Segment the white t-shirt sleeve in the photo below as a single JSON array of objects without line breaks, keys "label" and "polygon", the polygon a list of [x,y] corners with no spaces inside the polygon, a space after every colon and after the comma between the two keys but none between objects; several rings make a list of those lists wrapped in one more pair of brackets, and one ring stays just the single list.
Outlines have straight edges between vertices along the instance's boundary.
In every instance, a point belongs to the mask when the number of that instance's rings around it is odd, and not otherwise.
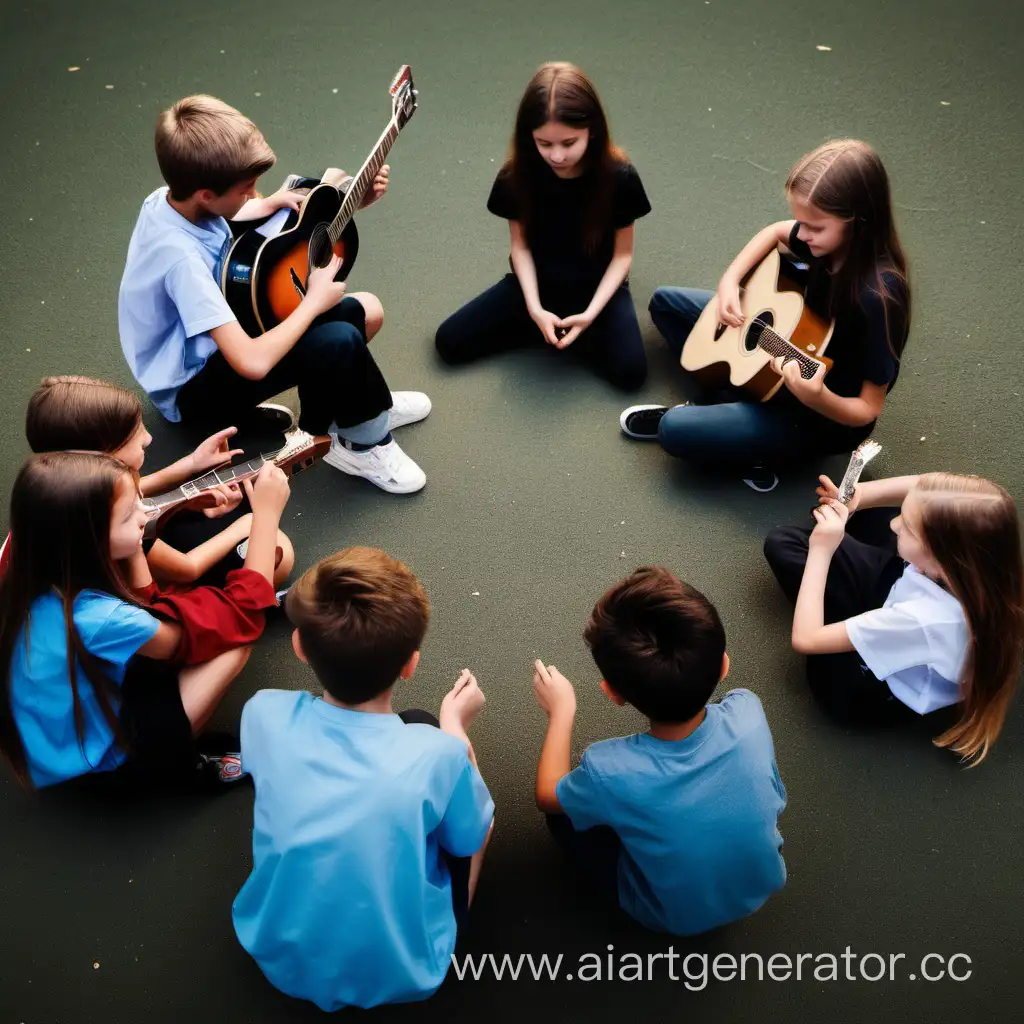
[{"label": "white t-shirt sleeve", "polygon": [[931,665],[935,659],[927,628],[907,604],[895,605],[871,610],[846,620],[847,631],[851,642],[869,670],[881,681],[910,667]]},{"label": "white t-shirt sleeve", "polygon": [[165,276],[164,282],[167,292],[177,309],[187,337],[195,337],[237,319],[229,306],[211,272],[199,255],[190,255],[174,264]]}]

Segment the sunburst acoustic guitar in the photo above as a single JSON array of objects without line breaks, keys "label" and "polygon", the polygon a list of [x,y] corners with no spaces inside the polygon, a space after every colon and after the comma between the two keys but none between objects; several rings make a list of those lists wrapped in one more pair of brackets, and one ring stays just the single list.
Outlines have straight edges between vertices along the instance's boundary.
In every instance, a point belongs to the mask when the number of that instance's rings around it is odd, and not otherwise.
[{"label": "sunburst acoustic guitar", "polygon": [[336,280],[346,280],[358,254],[358,235],[353,218],[399,135],[417,108],[417,98],[408,64],[401,67],[391,85],[392,113],[389,123],[358,173],[341,187],[322,182],[309,192],[298,214],[290,210],[280,210],[263,223],[242,233],[233,243],[222,267],[221,289],[244,331],[254,337],[278,325],[296,309],[304,296],[309,270],[327,265],[334,253],[343,259]]},{"label": "sunburst acoustic guitar", "polygon": [[833,363],[824,354],[833,332],[834,324],[824,320],[806,306],[802,292],[794,277],[784,271],[779,252],[773,249],[752,271],[741,288],[741,308],[745,318],[742,327],[729,327],[719,322],[717,298],[712,299],[695,324],[683,347],[681,361],[683,368],[694,373],[708,385],[730,384],[745,389],[755,400],[768,401],[783,385],[782,379],[770,364],[778,355],[797,363],[802,377],[810,380],[823,365],[827,373]]}]

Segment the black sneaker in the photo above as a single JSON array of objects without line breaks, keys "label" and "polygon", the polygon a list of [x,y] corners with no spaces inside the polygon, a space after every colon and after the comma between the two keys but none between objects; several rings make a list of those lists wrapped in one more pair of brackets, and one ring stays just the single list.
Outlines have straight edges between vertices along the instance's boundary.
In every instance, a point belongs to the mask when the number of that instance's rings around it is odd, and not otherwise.
[{"label": "black sneaker", "polygon": [[638,440],[653,440],[657,439],[660,422],[669,408],[662,405],[634,405],[624,410],[620,416],[620,428],[625,435]]},{"label": "black sneaker", "polygon": [[753,490],[762,493],[768,493],[774,490],[779,484],[779,478],[775,472],[762,464],[757,464],[748,471],[748,475],[743,478],[743,482]]}]

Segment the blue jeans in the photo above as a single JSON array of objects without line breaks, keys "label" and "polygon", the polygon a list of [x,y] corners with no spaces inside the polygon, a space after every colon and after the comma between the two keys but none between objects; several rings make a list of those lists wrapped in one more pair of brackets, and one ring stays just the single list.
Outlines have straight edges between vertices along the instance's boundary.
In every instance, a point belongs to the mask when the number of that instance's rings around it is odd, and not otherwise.
[{"label": "blue jeans", "polygon": [[[697,400],[699,404],[674,406],[661,419],[658,440],[664,450],[673,456],[695,462],[728,467],[746,467],[761,463],[778,464],[824,450],[850,450],[845,442],[838,447],[829,444],[819,445],[810,437],[805,423],[801,424],[798,410],[783,398],[766,403],[751,402],[737,389],[730,388],[725,394]],[[715,295],[712,291],[679,287],[661,287],[654,292],[648,308],[654,323],[671,349],[680,356],[685,341],[704,308]]]}]

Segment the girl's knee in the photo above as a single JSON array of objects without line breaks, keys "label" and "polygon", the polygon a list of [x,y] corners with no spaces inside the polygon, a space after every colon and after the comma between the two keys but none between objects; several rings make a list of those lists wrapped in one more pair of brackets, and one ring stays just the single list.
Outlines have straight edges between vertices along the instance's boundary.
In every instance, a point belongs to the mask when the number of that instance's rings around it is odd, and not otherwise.
[{"label": "girl's knee", "polygon": [[275,587],[280,586],[287,578],[294,568],[295,556],[294,548],[290,540],[283,531],[278,530],[277,537],[277,547],[280,552],[280,557],[275,567],[274,580]]},{"label": "girl's knee", "polygon": [[384,312],[382,304],[375,294],[367,292],[354,292],[349,297],[356,299],[363,307],[366,325],[366,339],[368,343],[379,331],[384,323]]},{"label": "girl's knee", "polygon": [[807,533],[799,528],[791,526],[775,527],[769,532],[764,541],[763,548],[764,555],[770,566],[776,567],[788,564],[792,559],[794,552],[806,554],[807,546]]}]

